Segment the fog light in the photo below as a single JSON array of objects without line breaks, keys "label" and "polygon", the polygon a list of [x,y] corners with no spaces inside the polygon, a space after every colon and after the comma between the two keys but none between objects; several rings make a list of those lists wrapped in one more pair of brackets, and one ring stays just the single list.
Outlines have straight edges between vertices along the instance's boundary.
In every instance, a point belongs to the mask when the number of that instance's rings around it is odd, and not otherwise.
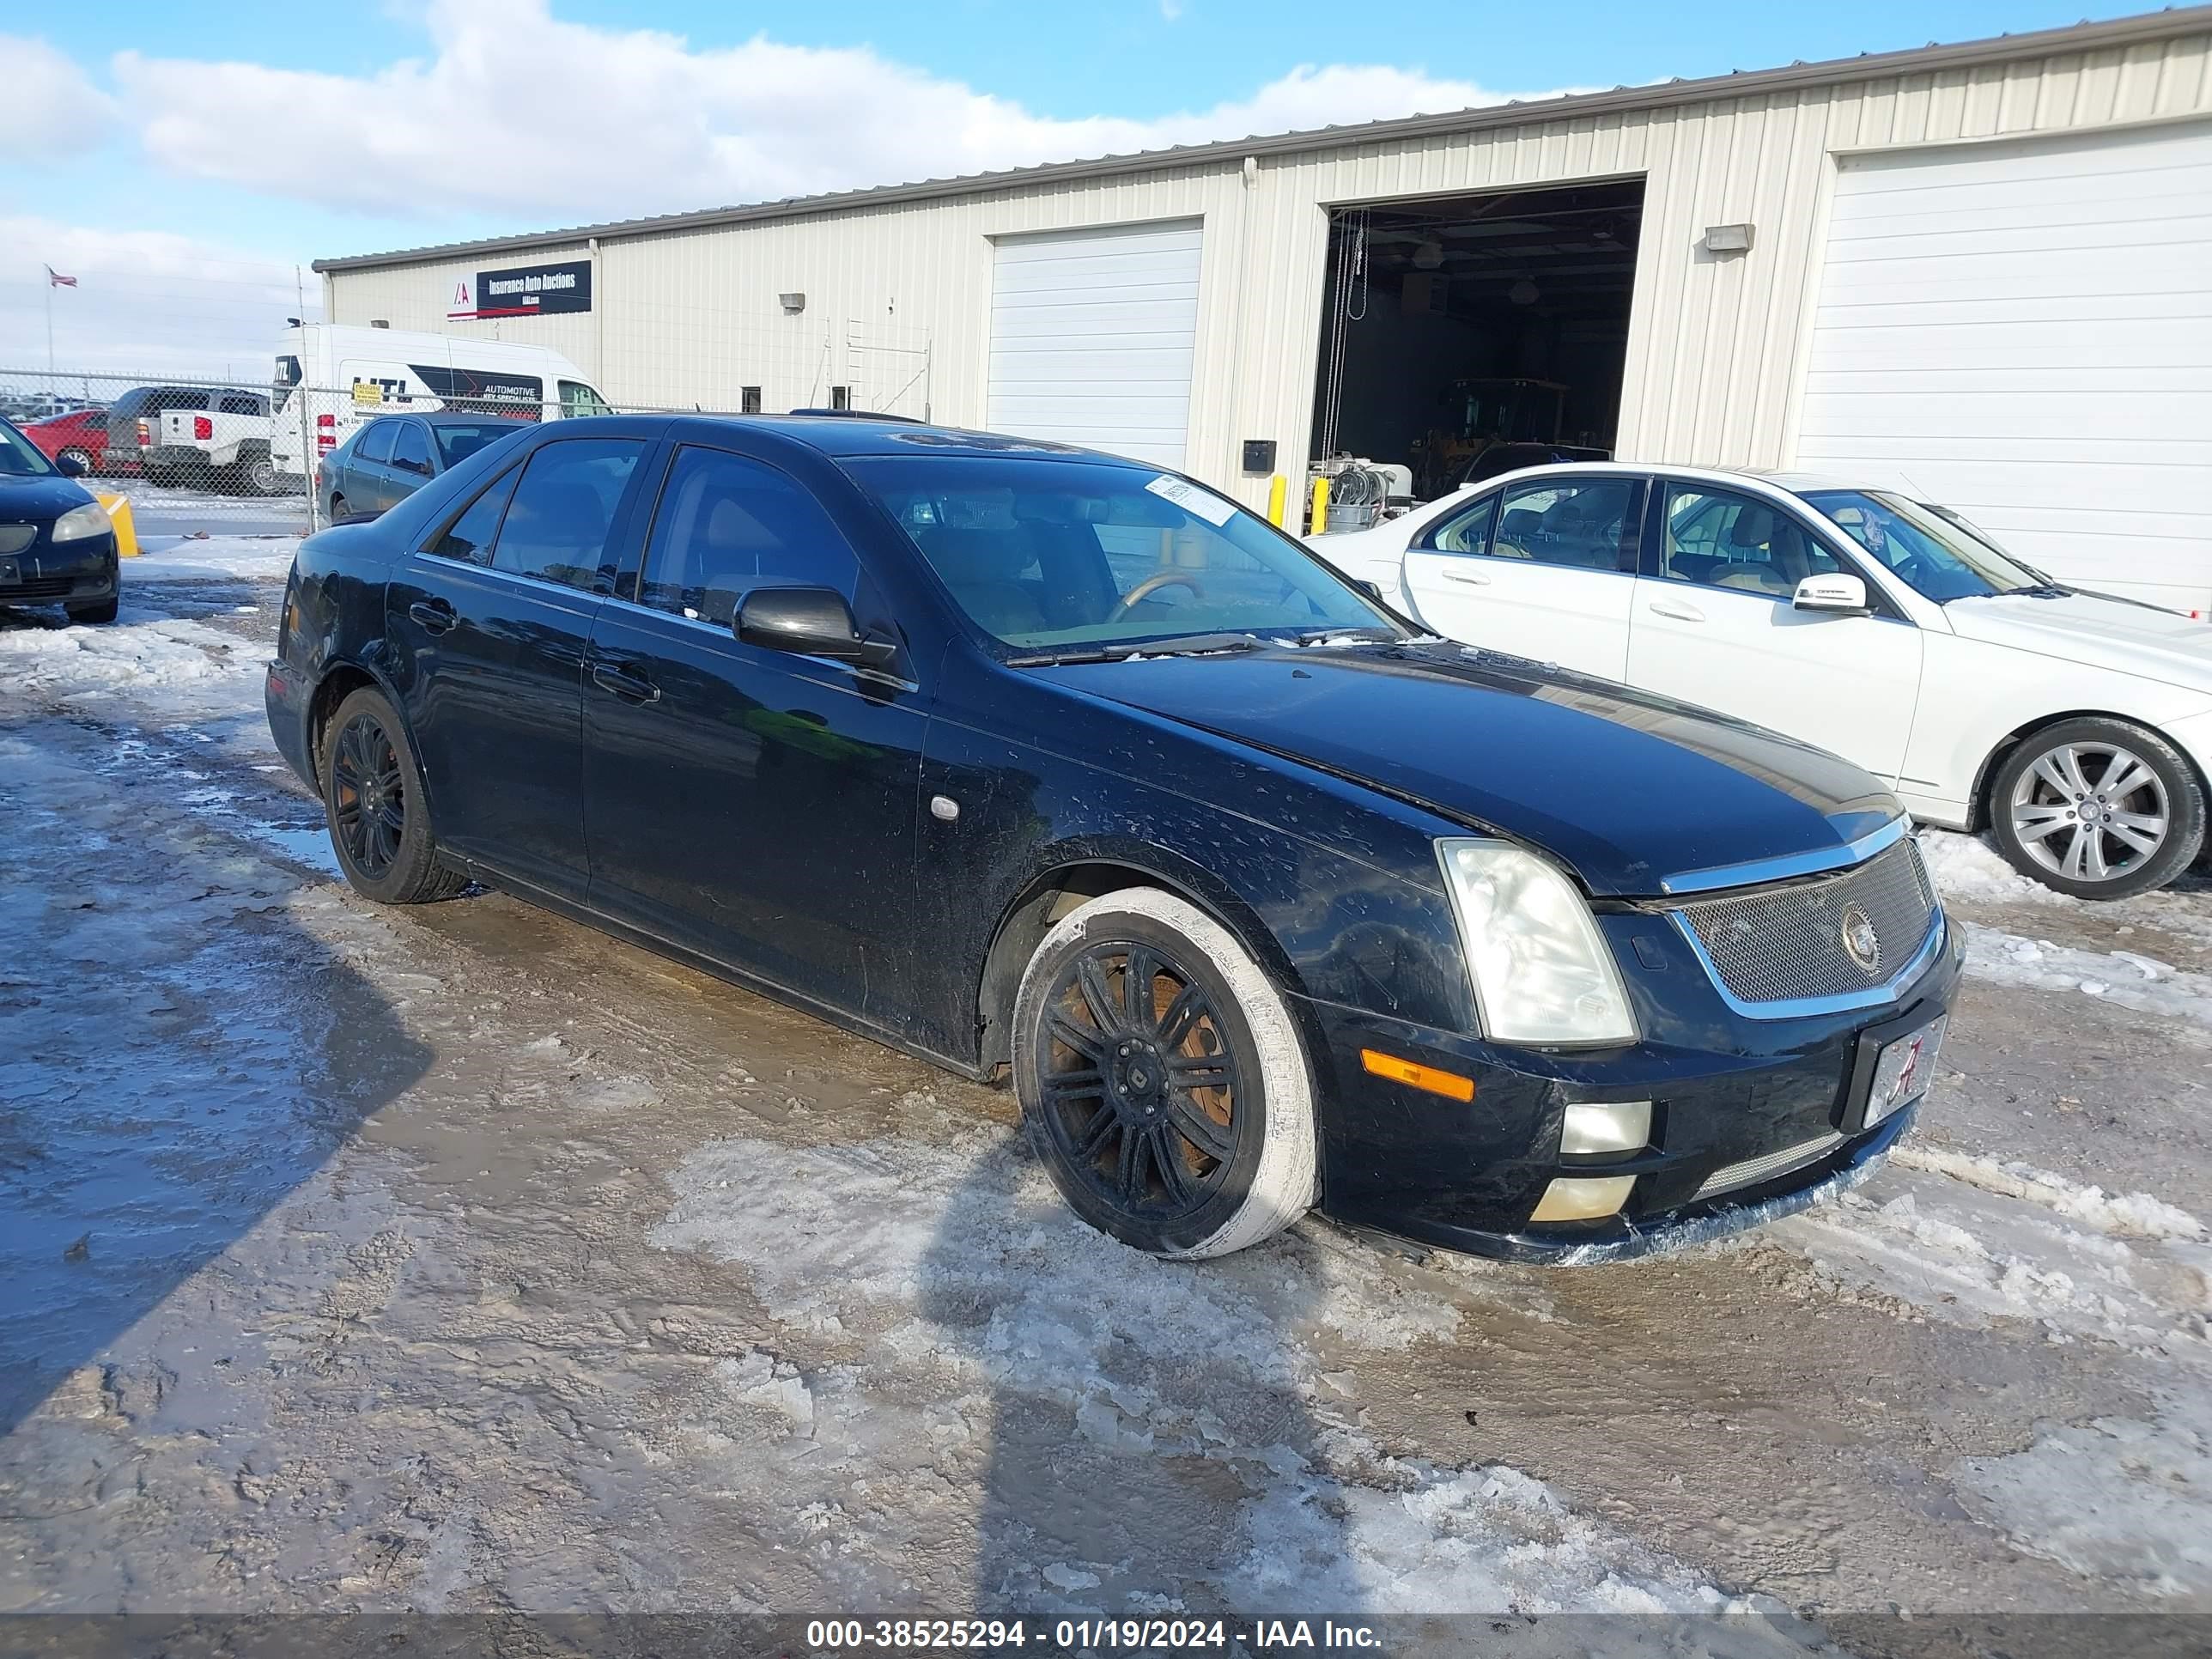
[{"label": "fog light", "polygon": [[1565,1109],[1559,1150],[1563,1155],[1593,1154],[1640,1151],[1649,1144],[1652,1103],[1642,1102],[1569,1104]]},{"label": "fog light", "polygon": [[1616,1213],[1626,1201],[1636,1178],[1632,1176],[1605,1177],[1563,1177],[1553,1180],[1530,1219],[1538,1223],[1598,1218]]}]

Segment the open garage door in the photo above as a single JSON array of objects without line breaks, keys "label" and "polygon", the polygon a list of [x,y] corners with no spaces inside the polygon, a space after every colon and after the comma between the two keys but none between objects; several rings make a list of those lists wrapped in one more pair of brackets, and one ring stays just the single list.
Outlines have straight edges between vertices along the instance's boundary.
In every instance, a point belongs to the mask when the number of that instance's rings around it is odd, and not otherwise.
[{"label": "open garage door", "polygon": [[1601,180],[1583,185],[1340,206],[1333,210],[1311,460],[1327,470],[1345,457],[1377,463],[1424,500],[1510,467],[1611,453],[1617,429],[1644,195],[1642,180]]},{"label": "open garage door", "polygon": [[993,430],[1082,445],[1180,470],[1184,465],[1197,322],[1201,229],[1194,222],[1003,238],[995,245],[988,422]]},{"label": "open garage door", "polygon": [[1846,157],[1838,178],[1800,416],[1796,461],[1805,468],[1887,483],[1960,511],[2029,563],[2087,586],[2191,611],[2212,608],[2212,128],[2120,132],[2087,140],[2013,142],[1901,157]]}]

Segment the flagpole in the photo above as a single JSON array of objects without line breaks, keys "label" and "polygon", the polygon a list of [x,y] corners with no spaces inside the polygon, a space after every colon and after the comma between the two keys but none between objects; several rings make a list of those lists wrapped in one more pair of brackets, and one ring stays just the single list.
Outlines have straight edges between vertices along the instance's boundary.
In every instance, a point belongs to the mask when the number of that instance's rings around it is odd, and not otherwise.
[{"label": "flagpole", "polygon": [[54,285],[51,266],[47,268],[47,281],[45,286],[46,335],[48,343],[49,371],[50,381],[56,373],[56,364],[53,333],[52,295]]}]

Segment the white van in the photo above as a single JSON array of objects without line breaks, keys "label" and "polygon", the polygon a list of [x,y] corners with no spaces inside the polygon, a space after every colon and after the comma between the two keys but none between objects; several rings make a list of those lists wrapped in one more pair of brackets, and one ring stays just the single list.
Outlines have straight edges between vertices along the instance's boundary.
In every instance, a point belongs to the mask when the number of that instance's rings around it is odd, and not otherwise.
[{"label": "white van", "polygon": [[276,361],[270,454],[276,471],[293,481],[304,479],[313,465],[339,446],[364,421],[400,410],[427,412],[445,409],[533,419],[551,419],[612,412],[605,400],[568,358],[547,348],[520,343],[367,327],[314,324],[285,330]]}]

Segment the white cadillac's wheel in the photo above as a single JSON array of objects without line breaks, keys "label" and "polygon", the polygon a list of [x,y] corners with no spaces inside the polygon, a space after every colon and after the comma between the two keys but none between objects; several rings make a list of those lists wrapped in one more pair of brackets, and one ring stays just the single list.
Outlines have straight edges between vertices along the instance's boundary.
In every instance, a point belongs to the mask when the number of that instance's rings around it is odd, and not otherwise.
[{"label": "white cadillac's wheel", "polygon": [[1315,1201],[1316,1152],[1312,1082],[1305,1051],[1282,995],[1263,969],[1224,928],[1187,901],[1153,889],[1131,889],[1092,899],[1057,922],[1032,955],[1016,999],[1012,1066],[1030,1139],[1066,1200],[1088,1223],[1138,1249],[1163,1256],[1194,1257],[1224,1255],[1263,1240],[1297,1218]]},{"label": "white cadillac's wheel", "polygon": [[2090,899],[2117,898],[2161,885],[2185,869],[2198,852],[2204,833],[2206,804],[2194,773],[2185,758],[2155,732],[2124,721],[2093,717],[2059,722],[2027,738],[2000,768],[1990,790],[1990,823],[1996,844],[2017,869],[2058,890]]}]

